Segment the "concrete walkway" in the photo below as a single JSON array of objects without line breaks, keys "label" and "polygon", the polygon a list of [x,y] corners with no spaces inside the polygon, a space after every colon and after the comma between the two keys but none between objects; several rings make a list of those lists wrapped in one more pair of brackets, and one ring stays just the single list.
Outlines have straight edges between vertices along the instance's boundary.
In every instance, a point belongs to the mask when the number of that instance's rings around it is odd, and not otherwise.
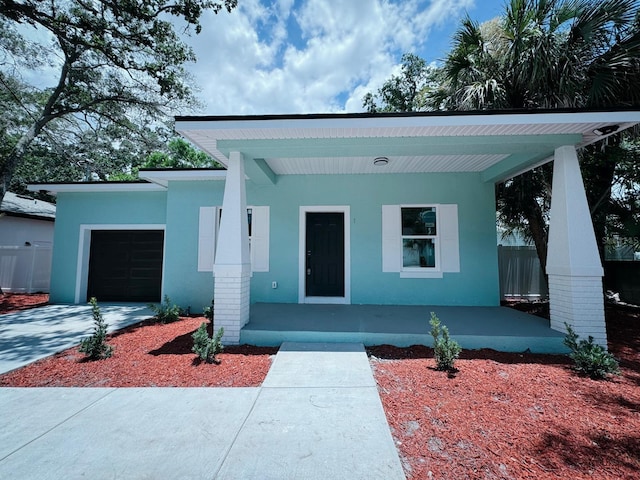
[{"label": "concrete walkway", "polygon": [[405,479],[364,350],[362,344],[283,344],[262,386],[258,388],[133,388],[127,389],[101,388],[0,389],[0,478],[25,479],[147,479],[319,479],[338,478],[361,479]]}]

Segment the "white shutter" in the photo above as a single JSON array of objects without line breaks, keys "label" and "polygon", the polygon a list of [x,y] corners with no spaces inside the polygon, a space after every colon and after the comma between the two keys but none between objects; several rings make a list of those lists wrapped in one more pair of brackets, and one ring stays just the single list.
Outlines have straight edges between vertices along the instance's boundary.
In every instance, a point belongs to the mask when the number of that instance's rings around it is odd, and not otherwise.
[{"label": "white shutter", "polygon": [[439,206],[439,219],[440,223],[439,230],[439,234],[441,261],[441,270],[444,272],[460,272],[459,236],[458,229],[458,206],[455,204],[444,204]]},{"label": "white shutter", "polygon": [[401,226],[400,209],[399,205],[382,205],[382,272],[401,272]]},{"label": "white shutter", "polygon": [[199,214],[198,252],[198,271],[203,272],[212,272],[214,264],[216,219],[216,207],[200,207]]},{"label": "white shutter", "polygon": [[251,263],[253,272],[269,272],[269,256],[270,210],[268,206],[252,206],[252,224],[251,247]]}]

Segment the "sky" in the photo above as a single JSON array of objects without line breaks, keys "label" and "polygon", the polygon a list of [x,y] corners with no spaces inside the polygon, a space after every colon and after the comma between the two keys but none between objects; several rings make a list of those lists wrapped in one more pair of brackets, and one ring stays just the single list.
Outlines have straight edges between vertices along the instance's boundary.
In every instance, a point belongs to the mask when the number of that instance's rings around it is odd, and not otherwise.
[{"label": "sky", "polygon": [[452,35],[466,14],[479,23],[499,16],[504,9],[504,0],[239,0],[238,8],[229,14],[224,11],[216,15],[208,11],[202,20],[203,32],[183,38],[194,50],[198,60],[187,67],[198,90],[197,95],[203,106],[197,112],[176,112],[176,114],[227,115],[363,112],[362,97],[368,92],[375,92],[390,76],[399,72],[402,53],[415,53],[430,63],[440,61],[449,49]]}]

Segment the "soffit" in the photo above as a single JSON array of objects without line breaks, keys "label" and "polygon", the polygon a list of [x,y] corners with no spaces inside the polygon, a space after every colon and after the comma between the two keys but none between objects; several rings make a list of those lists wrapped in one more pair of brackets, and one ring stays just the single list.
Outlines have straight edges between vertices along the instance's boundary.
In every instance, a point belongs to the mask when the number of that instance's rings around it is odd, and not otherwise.
[{"label": "soffit", "polygon": [[[621,130],[640,122],[640,112],[573,112],[485,114],[375,116],[357,115],[238,117],[177,117],[176,130],[225,165],[230,151],[239,151],[248,159],[263,159],[275,175],[318,174],[353,174],[443,172],[484,172],[492,168],[496,171],[503,162],[515,163],[520,171],[551,160],[555,147],[570,144],[580,148],[604,137],[594,134],[594,130],[616,123]],[[374,167],[373,159],[379,156],[389,157],[389,163],[383,167]],[[514,173],[515,168],[491,176],[491,180]]]}]

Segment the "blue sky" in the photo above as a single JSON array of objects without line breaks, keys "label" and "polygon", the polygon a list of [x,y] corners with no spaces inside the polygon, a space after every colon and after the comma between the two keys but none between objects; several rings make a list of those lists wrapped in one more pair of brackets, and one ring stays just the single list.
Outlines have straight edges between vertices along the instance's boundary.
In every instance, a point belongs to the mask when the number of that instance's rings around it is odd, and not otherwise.
[{"label": "blue sky", "polygon": [[500,15],[504,9],[504,0],[318,0],[239,0],[239,7],[231,13],[207,14],[203,21],[203,33],[185,39],[195,50],[198,61],[189,67],[203,107],[196,113],[209,115],[347,112],[362,112],[362,98],[367,91],[376,91],[385,80],[398,71],[401,55],[406,52],[415,53],[429,62],[439,61],[448,50],[452,35],[465,13],[473,19],[482,22]]}]

